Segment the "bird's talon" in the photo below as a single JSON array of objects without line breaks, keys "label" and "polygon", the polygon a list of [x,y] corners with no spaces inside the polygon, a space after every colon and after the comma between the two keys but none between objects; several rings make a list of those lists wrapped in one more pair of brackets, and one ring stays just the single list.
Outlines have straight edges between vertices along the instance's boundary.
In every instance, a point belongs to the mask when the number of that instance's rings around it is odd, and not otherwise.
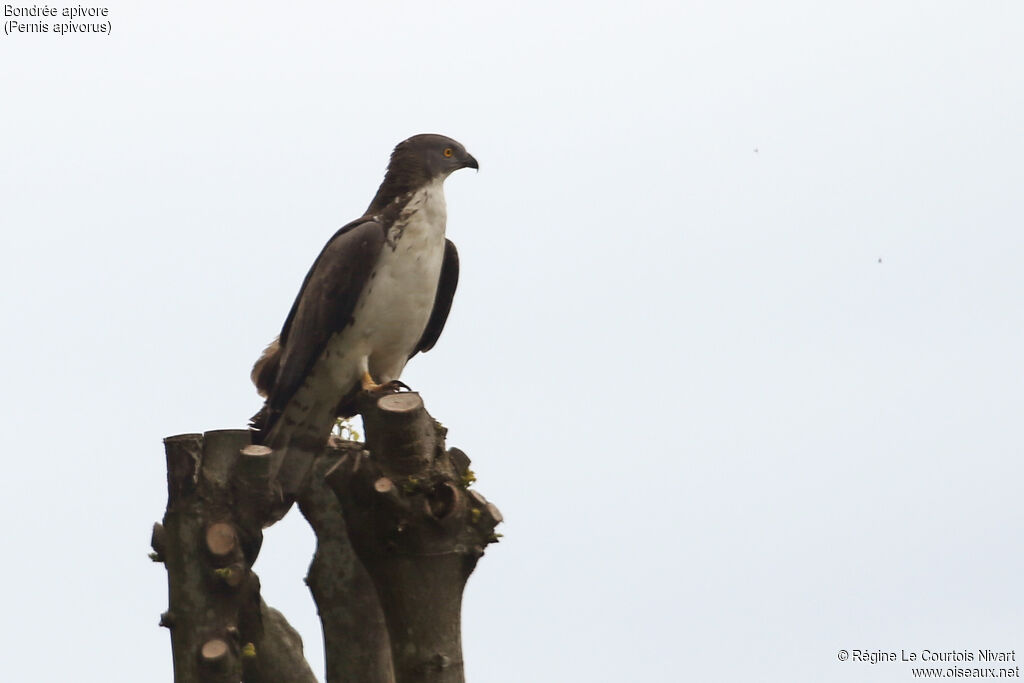
[{"label": "bird's talon", "polygon": [[381,394],[398,393],[402,391],[411,391],[409,386],[397,379],[378,384],[374,381],[367,371],[362,378],[361,383],[361,387],[364,391],[375,394]]}]

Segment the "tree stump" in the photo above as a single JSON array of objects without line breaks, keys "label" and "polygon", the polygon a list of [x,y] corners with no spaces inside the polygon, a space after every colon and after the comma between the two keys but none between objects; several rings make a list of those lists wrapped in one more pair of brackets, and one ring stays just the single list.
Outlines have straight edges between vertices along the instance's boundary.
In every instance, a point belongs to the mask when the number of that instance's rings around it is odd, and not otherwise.
[{"label": "tree stump", "polygon": [[461,600],[465,583],[488,544],[497,540],[493,528],[502,520],[499,511],[479,494],[466,488],[472,480],[468,458],[458,449],[444,450],[445,429],[428,414],[418,393],[390,394],[360,406],[366,433],[367,451],[347,453],[325,477],[342,507],[351,543],[376,587],[387,625],[397,683],[427,682],[454,683],[465,681],[461,643]]},{"label": "tree stump", "polygon": [[[461,600],[465,583],[488,544],[497,540],[494,528],[502,520],[497,508],[467,486],[473,481],[469,459],[461,450],[444,448],[445,429],[428,414],[418,393],[360,396],[366,444],[331,439],[313,463],[312,475],[297,496],[300,509],[317,534],[317,550],[307,578],[323,626],[328,683],[464,682],[461,642]],[[170,629],[176,683],[309,683],[316,681],[303,655],[302,640],[280,612],[267,606],[261,598],[259,580],[252,568],[263,542],[262,529],[280,518],[288,506],[272,476],[275,452],[252,443],[248,430],[220,430],[197,434],[184,434],[165,438],[168,478],[168,503],[162,524],[153,525],[153,559],[166,564],[170,605],[160,624]]]},{"label": "tree stump", "polygon": [[249,430],[220,430],[202,434],[186,434],[165,438],[168,476],[168,504],[162,524],[153,525],[153,559],[164,563],[167,571],[170,609],[162,615],[160,624],[170,629],[176,683],[223,682],[271,683],[311,683],[316,681],[302,654],[301,639],[278,612],[267,607],[260,597],[259,579],[251,569],[261,546],[264,514],[272,499],[266,466],[271,451],[249,444]]}]

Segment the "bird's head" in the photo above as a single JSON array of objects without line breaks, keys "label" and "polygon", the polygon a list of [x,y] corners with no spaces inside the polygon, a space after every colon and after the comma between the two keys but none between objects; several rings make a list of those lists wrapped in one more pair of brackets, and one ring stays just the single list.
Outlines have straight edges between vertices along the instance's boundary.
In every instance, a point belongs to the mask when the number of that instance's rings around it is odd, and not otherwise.
[{"label": "bird's head", "polygon": [[392,154],[387,173],[396,172],[419,176],[421,180],[428,181],[437,178],[445,178],[454,171],[463,168],[479,169],[478,163],[474,157],[468,153],[463,145],[448,137],[437,134],[420,134],[409,138],[398,144]]},{"label": "bird's head", "polygon": [[479,169],[477,161],[460,143],[443,135],[433,134],[420,134],[406,139],[396,146],[391,156],[384,179],[366,213],[375,215],[403,195],[437,181],[443,181],[452,172],[461,168]]}]

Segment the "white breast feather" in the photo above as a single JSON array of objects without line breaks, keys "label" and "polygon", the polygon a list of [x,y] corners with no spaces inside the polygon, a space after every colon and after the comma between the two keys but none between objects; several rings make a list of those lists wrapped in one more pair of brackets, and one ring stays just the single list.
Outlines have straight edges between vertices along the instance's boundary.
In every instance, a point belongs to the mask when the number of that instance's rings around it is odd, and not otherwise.
[{"label": "white breast feather", "polygon": [[360,378],[361,369],[353,370],[353,365],[366,364],[374,380],[382,384],[399,377],[409,356],[422,336],[432,311],[445,250],[446,208],[442,184],[442,179],[417,191],[407,204],[391,229],[377,265],[354,313],[355,322],[334,338],[333,348],[336,352],[332,373],[341,386],[349,386]]},{"label": "white breast feather", "polygon": [[446,207],[443,192],[443,178],[414,193],[391,229],[371,279],[367,283],[353,314],[354,322],[332,337],[309,375],[290,401],[282,417],[268,436],[268,441],[288,443],[297,439],[316,444],[333,421],[336,401],[360,381],[364,369],[368,369],[373,379],[382,384],[399,378],[408,358],[422,337],[432,311],[445,250]]}]

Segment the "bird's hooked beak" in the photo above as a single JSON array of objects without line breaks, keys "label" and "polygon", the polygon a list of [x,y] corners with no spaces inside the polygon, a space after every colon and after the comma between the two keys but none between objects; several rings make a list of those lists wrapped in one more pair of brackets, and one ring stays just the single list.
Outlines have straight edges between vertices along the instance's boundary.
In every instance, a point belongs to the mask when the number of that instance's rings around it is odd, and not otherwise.
[{"label": "bird's hooked beak", "polygon": [[464,162],[464,167],[472,168],[479,171],[479,166],[477,160],[471,155],[467,153],[466,158]]}]

